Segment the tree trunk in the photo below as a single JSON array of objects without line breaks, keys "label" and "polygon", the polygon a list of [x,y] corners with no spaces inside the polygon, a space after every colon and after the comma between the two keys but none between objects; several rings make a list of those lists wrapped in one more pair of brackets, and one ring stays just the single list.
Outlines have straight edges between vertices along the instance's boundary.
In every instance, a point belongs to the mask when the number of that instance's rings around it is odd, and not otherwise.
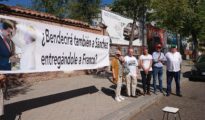
[{"label": "tree trunk", "polygon": [[198,42],[196,33],[193,31],[191,32],[193,43],[193,51],[192,56],[193,54],[193,59],[196,59],[198,50]]},{"label": "tree trunk", "polygon": [[136,23],[136,17],[134,17],[133,22],[131,33],[129,44],[129,48],[132,48],[132,46],[134,38],[134,30]]}]

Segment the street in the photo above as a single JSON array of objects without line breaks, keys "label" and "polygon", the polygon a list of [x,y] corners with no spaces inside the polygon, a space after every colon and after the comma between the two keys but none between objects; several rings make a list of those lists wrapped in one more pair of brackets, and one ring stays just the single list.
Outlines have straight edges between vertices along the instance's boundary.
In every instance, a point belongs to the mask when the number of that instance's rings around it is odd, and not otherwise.
[{"label": "street", "polygon": [[[158,102],[152,105],[143,111],[142,111],[134,116],[129,120],[161,120],[163,117],[163,113],[162,108],[166,107],[167,106],[179,108],[181,117],[182,120],[204,120],[205,118],[205,98],[204,94],[205,90],[205,80],[204,82],[200,81],[187,81],[186,83],[182,85],[182,91],[183,97],[179,97],[172,94],[172,95],[168,97],[164,97]],[[174,119],[174,115],[169,114],[169,119]],[[175,94],[175,90],[171,90],[174,92]],[[178,120],[178,115],[177,118]]]}]

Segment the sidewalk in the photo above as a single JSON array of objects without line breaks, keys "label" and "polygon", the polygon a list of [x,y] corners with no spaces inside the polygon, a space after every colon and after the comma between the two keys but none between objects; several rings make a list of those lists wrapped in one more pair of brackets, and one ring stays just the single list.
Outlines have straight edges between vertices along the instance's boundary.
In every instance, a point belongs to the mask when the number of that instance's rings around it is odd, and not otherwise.
[{"label": "sidewalk", "polygon": [[[97,119],[106,120],[125,120],[130,118],[131,116],[144,109],[164,96],[159,93],[157,95],[153,94],[150,96],[139,96],[138,98],[126,97],[125,95],[125,100],[119,103],[114,100],[114,92],[115,88],[113,84],[109,80],[105,78],[94,76],[83,75],[81,76],[60,79],[44,81],[36,83],[31,86],[24,86],[14,90],[17,91],[22,91],[14,97],[9,100],[5,101],[5,106],[6,120],[15,120],[20,116],[22,120],[99,120]],[[184,60],[183,65],[182,73],[189,70],[191,66],[187,66],[188,62]],[[165,75],[164,77],[163,86],[166,87]],[[182,77],[182,82],[188,79]],[[140,82],[137,83],[141,84]]]}]

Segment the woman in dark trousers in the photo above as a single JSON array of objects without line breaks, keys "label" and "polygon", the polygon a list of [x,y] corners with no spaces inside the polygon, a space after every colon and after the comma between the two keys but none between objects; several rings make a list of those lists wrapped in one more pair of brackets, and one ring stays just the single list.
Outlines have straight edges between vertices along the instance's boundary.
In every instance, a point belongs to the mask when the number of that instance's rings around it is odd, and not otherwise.
[{"label": "woman in dark trousers", "polygon": [[148,54],[148,50],[147,47],[143,47],[143,53],[139,58],[139,64],[141,68],[140,72],[141,74],[143,87],[144,95],[147,94],[147,95],[151,95],[150,92],[150,84],[152,73],[152,55]]}]

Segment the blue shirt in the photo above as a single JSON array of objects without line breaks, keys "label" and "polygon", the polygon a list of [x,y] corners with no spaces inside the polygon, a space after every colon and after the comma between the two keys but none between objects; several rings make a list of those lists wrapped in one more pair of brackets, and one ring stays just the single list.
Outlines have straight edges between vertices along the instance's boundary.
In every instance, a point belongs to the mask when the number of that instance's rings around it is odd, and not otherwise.
[{"label": "blue shirt", "polygon": [[159,61],[161,61],[165,62],[166,61],[166,57],[165,57],[164,53],[160,52],[153,52],[152,56],[153,58],[153,63],[154,67],[159,67],[157,68],[163,67],[163,66],[162,62]]}]

